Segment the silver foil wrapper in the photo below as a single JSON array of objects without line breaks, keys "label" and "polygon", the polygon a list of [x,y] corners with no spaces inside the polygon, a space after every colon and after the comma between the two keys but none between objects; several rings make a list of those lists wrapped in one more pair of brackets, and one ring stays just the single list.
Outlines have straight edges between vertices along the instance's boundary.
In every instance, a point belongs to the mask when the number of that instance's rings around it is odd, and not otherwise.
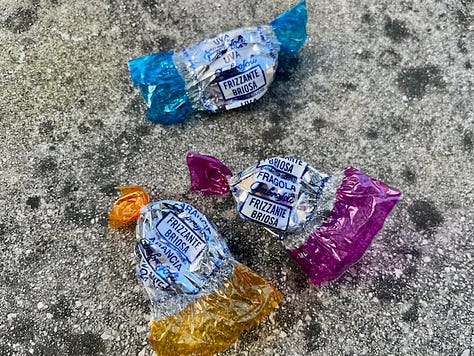
[{"label": "silver foil wrapper", "polygon": [[253,221],[262,225],[268,230],[280,238],[287,249],[293,249],[303,244],[307,238],[328,216],[333,208],[336,196],[336,191],[342,182],[343,174],[332,175],[318,171],[306,162],[290,157],[275,157],[261,161],[233,176],[229,180],[230,190],[236,202],[239,215],[245,219]]},{"label": "silver foil wrapper", "polygon": [[173,61],[179,72],[186,82],[186,92],[192,104],[194,109],[215,111],[232,109],[251,103],[264,95],[274,78],[280,45],[271,26],[265,26],[239,28],[202,41],[174,54]]},{"label": "silver foil wrapper", "polygon": [[152,306],[153,319],[158,320],[176,313],[183,309],[193,300],[214,292],[232,273],[237,262],[233,259],[223,238],[212,223],[201,213],[189,204],[167,200],[147,204],[141,210],[136,229],[137,242],[136,247],[137,264],[136,271],[143,284]]}]

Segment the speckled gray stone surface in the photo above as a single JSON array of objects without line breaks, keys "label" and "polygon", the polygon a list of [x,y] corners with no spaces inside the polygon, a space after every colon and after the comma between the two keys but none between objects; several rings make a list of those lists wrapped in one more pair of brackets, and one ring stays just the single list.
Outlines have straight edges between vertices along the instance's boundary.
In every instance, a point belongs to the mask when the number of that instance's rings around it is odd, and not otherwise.
[{"label": "speckled gray stone surface", "polygon": [[[149,355],[151,350],[147,343],[149,310],[134,274],[134,232],[112,231],[107,226],[107,212],[117,195],[112,187],[121,184],[140,184],[149,190],[153,199],[185,200],[205,212],[223,232],[235,257],[271,280],[286,296],[280,308],[260,326],[246,333],[224,355],[474,355],[473,325],[474,165],[474,4],[472,0],[445,1],[335,0],[309,1],[308,42],[291,64],[283,66],[268,94],[252,106],[216,115],[202,114],[182,125],[162,127],[145,121],[143,101],[128,77],[127,60],[153,51],[176,50],[210,35],[241,26],[266,23],[293,4],[289,1],[162,0],[76,2],[71,0],[4,0],[0,2],[0,202],[0,355]],[[310,286],[299,268],[264,229],[243,221],[236,215],[231,198],[204,198],[190,191],[184,156],[189,149],[218,156],[236,172],[269,155],[285,154],[299,157],[322,169],[335,172],[350,164],[401,189],[405,193],[365,256],[338,281],[322,287]]]}]

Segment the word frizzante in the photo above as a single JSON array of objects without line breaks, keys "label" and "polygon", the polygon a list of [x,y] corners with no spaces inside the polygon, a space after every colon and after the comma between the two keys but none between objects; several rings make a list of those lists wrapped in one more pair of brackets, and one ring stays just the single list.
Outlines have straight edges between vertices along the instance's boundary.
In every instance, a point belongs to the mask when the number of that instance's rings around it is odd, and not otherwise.
[{"label": "word frizzante", "polygon": [[172,124],[182,122],[194,112],[207,110],[213,112],[232,109],[254,102],[264,95],[273,81],[278,64],[278,58],[282,56],[289,58],[295,55],[303,45],[306,39],[306,29],[307,17],[306,4],[304,0],[286,12],[277,17],[268,25],[239,28],[202,41],[177,52],[161,52],[130,60],[129,65],[130,74],[134,85],[139,87],[148,108],[146,115],[149,120],[163,124]]}]

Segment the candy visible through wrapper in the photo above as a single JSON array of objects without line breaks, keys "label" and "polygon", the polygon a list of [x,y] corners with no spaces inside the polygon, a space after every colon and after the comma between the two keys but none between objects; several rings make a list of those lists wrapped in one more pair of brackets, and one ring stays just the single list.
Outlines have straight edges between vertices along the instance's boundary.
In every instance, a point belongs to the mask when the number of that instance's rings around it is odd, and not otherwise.
[{"label": "candy visible through wrapper", "polygon": [[[276,157],[260,161],[240,173],[228,176],[227,182],[219,179],[219,183],[229,187],[215,186],[208,181],[200,185],[206,168],[212,165],[213,175],[218,175],[216,169],[224,167],[222,172],[229,172],[229,169],[214,157],[191,152],[186,155],[192,183],[192,189],[207,194],[211,191],[225,191],[230,190],[237,204],[238,213],[242,218],[261,224],[280,239],[290,254],[294,257],[307,273],[311,282],[318,285],[336,279],[361,258],[377,233],[383,226],[385,220],[401,196],[399,191],[378,180],[372,178],[352,167],[346,168],[343,173],[331,174],[320,172],[304,161],[289,157]],[[200,175],[200,180],[195,179],[195,175]]]},{"label": "candy visible through wrapper", "polygon": [[134,59],[129,62],[130,75],[135,86],[139,86],[148,108],[146,117],[152,121],[164,124],[182,123],[193,111],[215,111],[227,110],[251,103],[263,96],[272,82],[277,68],[279,56],[293,57],[303,45],[306,39],[306,27],[307,17],[306,4],[304,0],[275,19],[268,25],[241,28],[217,35],[190,46],[179,52],[161,52]]},{"label": "candy visible through wrapper", "polygon": [[[163,200],[145,205],[141,208],[136,227],[137,242],[136,247],[137,265],[136,270],[150,301],[152,315],[150,341],[157,355],[211,355],[224,350],[237,340],[241,333],[255,325],[269,314],[282,299],[281,293],[267,281],[232,257],[223,238],[211,221],[189,204],[167,200]],[[119,209],[113,206],[112,213]],[[120,204],[121,208],[127,208]]]}]

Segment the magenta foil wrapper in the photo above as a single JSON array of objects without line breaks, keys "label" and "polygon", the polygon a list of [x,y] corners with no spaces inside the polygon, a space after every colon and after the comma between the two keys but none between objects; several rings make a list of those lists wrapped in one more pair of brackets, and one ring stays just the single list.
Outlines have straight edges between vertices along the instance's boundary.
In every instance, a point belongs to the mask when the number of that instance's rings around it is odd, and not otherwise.
[{"label": "magenta foil wrapper", "polygon": [[276,157],[263,160],[234,175],[221,161],[214,157],[191,152],[187,156],[187,162],[190,173],[192,190],[201,192],[206,195],[224,194],[230,191],[235,199],[239,215],[246,220],[252,221],[264,226],[281,240],[288,252],[302,267],[313,284],[319,285],[336,279],[361,258],[370,245],[378,231],[382,228],[387,217],[402,195],[399,191],[376,179],[370,177],[355,168],[349,167],[342,173],[332,175],[318,171],[306,162],[290,157]]},{"label": "magenta foil wrapper", "polygon": [[311,282],[317,285],[337,279],[352,265],[360,259],[370,245],[378,231],[382,228],[385,220],[401,196],[399,191],[378,180],[369,177],[355,168],[350,167],[345,170],[341,186],[336,190],[336,199],[333,210],[327,220],[315,230],[301,246],[287,251],[301,265],[308,275]]},{"label": "magenta foil wrapper", "polygon": [[206,195],[223,195],[229,191],[229,185],[227,181],[228,177],[232,176],[232,171],[219,160],[212,156],[208,156],[193,152],[187,152],[186,159],[190,174],[191,187],[193,191],[199,191]]}]

